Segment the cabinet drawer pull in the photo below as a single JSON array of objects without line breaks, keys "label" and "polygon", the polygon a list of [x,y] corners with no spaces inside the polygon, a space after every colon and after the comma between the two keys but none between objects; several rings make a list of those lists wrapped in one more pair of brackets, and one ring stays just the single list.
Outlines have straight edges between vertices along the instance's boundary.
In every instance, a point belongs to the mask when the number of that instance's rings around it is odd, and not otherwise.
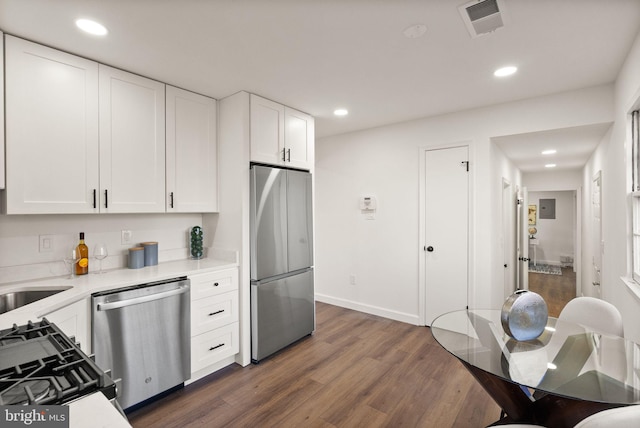
[{"label": "cabinet drawer pull", "polygon": [[105,189],[105,208],[108,208],[108,191],[109,190]]},{"label": "cabinet drawer pull", "polygon": [[282,161],[285,162],[286,160],[286,150],[284,149],[282,149]]},{"label": "cabinet drawer pull", "polygon": [[209,313],[209,316],[213,316],[224,312],[225,311],[223,308],[222,310],[214,311],[216,312]]},{"label": "cabinet drawer pull", "polygon": [[221,344],[219,344],[210,348],[209,351],[211,351],[224,346],[225,344],[223,343]]},{"label": "cabinet drawer pull", "polygon": [[291,155],[291,149],[287,149],[287,161],[290,162],[291,162],[291,158],[290,153]]},{"label": "cabinet drawer pull", "polygon": [[96,198],[97,194],[97,190],[95,189],[93,189],[93,207],[95,210],[96,206],[96,202],[97,200]]},{"label": "cabinet drawer pull", "polygon": [[174,192],[170,192],[170,208],[174,208]]},{"label": "cabinet drawer pull", "polygon": [[212,285],[215,287],[219,286],[219,284],[220,283],[216,282]]}]

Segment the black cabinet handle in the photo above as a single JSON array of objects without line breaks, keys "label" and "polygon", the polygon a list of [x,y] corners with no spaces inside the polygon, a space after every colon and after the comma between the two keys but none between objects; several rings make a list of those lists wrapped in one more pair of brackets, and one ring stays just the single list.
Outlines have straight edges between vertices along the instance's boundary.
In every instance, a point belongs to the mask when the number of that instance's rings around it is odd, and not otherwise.
[{"label": "black cabinet handle", "polygon": [[284,149],[282,149],[282,161],[285,162],[286,160],[286,150]]},{"label": "black cabinet handle", "polygon": [[291,160],[291,155],[290,157],[291,151],[291,149],[287,149],[287,161],[290,162]]},{"label": "black cabinet handle", "polygon": [[219,310],[211,313],[209,313],[209,316],[211,316],[219,314],[224,312],[226,310]]},{"label": "black cabinet handle", "polygon": [[212,285],[215,287],[219,286],[219,284],[220,283],[216,282]]},{"label": "black cabinet handle", "polygon": [[174,208],[174,192],[170,192],[170,208]]},{"label": "black cabinet handle", "polygon": [[429,252],[433,252],[434,251],[434,247],[433,246],[429,246],[425,249]]},{"label": "black cabinet handle", "polygon": [[223,343],[221,344],[219,344],[210,348],[209,351],[211,351],[224,346],[225,344]]},{"label": "black cabinet handle", "polygon": [[108,191],[109,190],[105,189],[105,208],[108,208]]},{"label": "black cabinet handle", "polygon": [[96,208],[97,198],[97,190],[95,189],[93,189],[93,206],[94,210]]}]

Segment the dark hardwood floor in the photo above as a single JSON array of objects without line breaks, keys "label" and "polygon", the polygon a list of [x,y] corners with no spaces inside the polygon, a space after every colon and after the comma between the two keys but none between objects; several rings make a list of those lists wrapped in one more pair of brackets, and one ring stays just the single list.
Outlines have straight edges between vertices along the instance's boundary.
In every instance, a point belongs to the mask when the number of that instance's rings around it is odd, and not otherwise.
[{"label": "dark hardwood floor", "polygon": [[[134,428],[151,427],[326,427],[484,427],[494,422],[500,417],[500,409],[465,368],[435,342],[428,328],[415,326],[317,302],[317,329],[314,334],[257,365],[228,367],[130,414],[129,419]],[[563,276],[529,274],[530,289],[542,295],[547,302],[551,316],[557,316],[562,308],[575,294],[575,276],[571,269],[563,269]]]},{"label": "dark hardwood floor", "polygon": [[133,427],[378,427],[485,427],[499,418],[500,409],[458,360],[442,349],[432,337],[429,328],[415,326],[317,302],[317,329],[314,334],[257,365],[243,367],[232,365],[128,415]]}]

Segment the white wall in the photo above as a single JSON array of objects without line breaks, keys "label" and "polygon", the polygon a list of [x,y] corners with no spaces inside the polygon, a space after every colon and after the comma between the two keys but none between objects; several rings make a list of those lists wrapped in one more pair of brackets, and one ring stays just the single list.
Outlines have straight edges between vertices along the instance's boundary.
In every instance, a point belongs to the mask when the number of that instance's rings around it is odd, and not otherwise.
[{"label": "white wall", "polygon": [[[126,266],[127,260],[128,248],[135,245],[121,245],[121,230],[131,230],[133,234],[133,242],[157,241],[159,245],[159,261],[182,259],[188,258],[189,231],[191,227],[202,224],[202,216],[198,214],[103,214],[99,215],[7,215],[0,216],[0,284],[14,281],[64,275],[68,272],[62,260],[65,249],[77,245],[79,232],[85,232],[85,240],[91,256],[93,252],[93,246],[99,241],[103,241],[107,244],[109,255],[103,262],[104,269]],[[39,252],[39,235],[51,235],[53,244],[52,252]],[[90,270],[97,269],[97,264],[90,260]]]},{"label": "white wall", "polygon": [[[470,141],[472,151],[471,164],[473,176],[471,290],[470,303],[472,307],[499,307],[503,300],[501,271],[495,267],[503,264],[502,258],[496,260],[497,233],[500,227],[502,160],[491,142],[492,137],[613,121],[613,90],[607,85],[429,118],[321,139],[316,142],[316,290],[318,299],[410,322],[419,321],[419,266],[422,253],[419,235],[419,157],[424,147]],[[378,197],[379,208],[377,220],[366,220],[359,214],[357,198],[366,193]],[[356,280],[355,286],[349,282],[352,274]]]},{"label": "white wall", "polygon": [[[503,288],[502,298],[504,299],[515,290],[517,283],[517,237],[514,232],[517,224],[516,215],[517,189],[522,186],[522,176],[520,170],[511,162],[497,145],[491,143],[492,159],[491,167],[492,179],[491,188],[494,192],[490,199],[497,201],[496,208],[496,217],[501,220],[492,222],[491,236],[499,236],[497,245],[492,246],[492,260],[496,261],[492,265],[493,269],[492,276],[496,282],[494,292],[498,293],[501,283]],[[503,189],[503,180],[510,184],[507,190],[509,194],[508,201],[504,201],[502,197]],[[491,301],[498,300],[497,295]],[[503,268],[506,263],[507,269]]]},{"label": "white wall", "polygon": [[[536,205],[538,209],[537,214],[536,224],[538,244],[536,250],[536,255],[537,263],[556,265],[561,265],[561,256],[575,257],[575,252],[574,248],[575,240],[576,226],[575,191],[550,191],[548,192],[529,192],[529,205]],[[555,199],[555,205],[556,219],[540,219],[540,199]],[[528,257],[533,258],[531,251]]]},{"label": "white wall", "polygon": [[527,191],[551,191],[574,190],[580,189],[582,185],[583,171],[579,169],[569,170],[535,172],[526,172],[522,174],[522,180],[523,186],[527,187]]},{"label": "white wall", "polygon": [[[602,297],[611,302],[622,312],[624,323],[625,335],[635,341],[640,343],[640,299],[625,283],[622,278],[628,276],[630,269],[630,207],[628,196],[631,188],[629,152],[630,154],[628,116],[633,107],[638,107],[640,96],[640,37],[637,37],[615,84],[615,121],[609,142],[604,142],[586,169],[584,179],[585,185],[591,181],[593,173],[601,166],[602,174],[602,208],[603,244]],[[634,289],[639,292],[636,285]]]},{"label": "white wall", "polygon": [[[609,179],[608,172],[603,174],[603,170],[609,149],[609,144],[612,137],[613,126],[600,143],[588,161],[583,170],[582,179],[582,225],[581,230],[583,239],[581,249],[583,262],[581,268],[581,274],[582,282],[576,286],[580,295],[595,297],[600,297],[597,290],[593,285],[595,280],[592,260],[595,252],[598,248],[593,232],[593,225],[594,215],[592,199],[593,185],[593,181],[596,175],[600,174],[603,185]],[[624,208],[619,211],[624,212]]]}]

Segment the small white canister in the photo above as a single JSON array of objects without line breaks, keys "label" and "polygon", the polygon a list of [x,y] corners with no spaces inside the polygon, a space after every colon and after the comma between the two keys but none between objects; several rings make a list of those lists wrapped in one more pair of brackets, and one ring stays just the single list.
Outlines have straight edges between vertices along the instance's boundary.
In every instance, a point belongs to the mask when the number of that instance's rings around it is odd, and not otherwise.
[{"label": "small white canister", "polygon": [[144,242],[140,244],[144,247],[144,266],[153,266],[158,264],[158,242]]}]

